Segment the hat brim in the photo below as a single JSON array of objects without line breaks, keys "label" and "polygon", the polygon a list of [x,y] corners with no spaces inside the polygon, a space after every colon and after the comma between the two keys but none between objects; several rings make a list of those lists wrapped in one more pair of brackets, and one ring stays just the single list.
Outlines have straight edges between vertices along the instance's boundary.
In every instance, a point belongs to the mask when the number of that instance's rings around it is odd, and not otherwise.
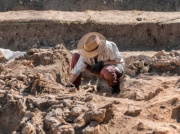
[{"label": "hat brim", "polygon": [[[79,41],[77,46],[79,54],[86,58],[92,58],[98,55],[99,54],[105,49],[106,45],[106,38],[102,35],[99,33],[95,32],[91,32],[89,33],[84,35]],[[83,47],[84,43],[84,42],[87,36],[92,35],[90,34],[95,35],[97,35],[98,36],[100,40],[100,44],[99,44],[98,48],[93,51],[89,52],[85,50],[84,49],[84,45]]]}]

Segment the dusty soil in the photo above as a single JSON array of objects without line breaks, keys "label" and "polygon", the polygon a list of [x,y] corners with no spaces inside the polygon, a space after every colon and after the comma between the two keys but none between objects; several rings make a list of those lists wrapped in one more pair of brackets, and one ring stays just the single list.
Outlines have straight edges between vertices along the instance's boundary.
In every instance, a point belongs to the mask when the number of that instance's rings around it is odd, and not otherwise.
[{"label": "dusty soil", "polygon": [[79,91],[74,88],[67,89],[64,86],[67,80],[69,73],[69,66],[72,56],[69,51],[65,49],[63,45],[60,44],[55,47],[46,49],[29,49],[26,54],[12,61],[3,60],[5,59],[1,55],[2,61],[0,68],[1,73],[0,76],[0,119],[0,129],[2,134],[7,134],[11,133],[16,134],[56,134],[60,133],[65,134],[82,134],[121,134],[136,133],[161,134],[176,134],[180,133],[180,118],[179,114],[180,110],[180,76],[180,52],[176,51],[166,52],[167,51],[151,52],[121,52],[126,62],[126,74],[121,85],[121,94],[117,96],[111,96],[111,89],[100,79],[85,72],[82,80],[82,84]]},{"label": "dusty soil", "polygon": [[12,11],[8,12],[0,13],[0,47],[4,48],[8,48],[12,50],[27,50],[31,48],[46,47],[52,47],[59,43],[64,43],[68,49],[75,49],[78,41],[83,35],[89,32],[94,31],[99,32],[105,36],[107,40],[111,40],[115,42],[118,46],[120,50],[148,50],[148,51],[165,49],[166,50],[176,50],[180,49],[180,12],[170,12],[166,13],[162,12],[129,11],[103,11],[99,12],[97,11],[75,12],[48,11]]},{"label": "dusty soil", "polygon": [[0,0],[0,11],[15,10],[52,10],[71,11],[76,11],[95,10],[137,10],[156,11],[180,11],[180,1],[178,0]]},{"label": "dusty soil", "polygon": [[[6,134],[82,134],[145,134],[179,134],[180,132],[180,66],[180,16],[179,12],[165,12],[125,11],[96,11],[74,12],[50,11],[12,11],[0,13],[0,47],[7,48],[14,50],[25,50],[26,54],[14,60],[8,61],[0,52],[0,134]],[[69,67],[72,55],[79,39],[86,33],[92,31],[96,31],[101,33],[109,40],[113,40],[118,46],[126,62],[126,73],[120,85],[121,89],[120,95],[114,97],[111,93],[111,90],[102,79],[92,75],[88,72],[83,72],[82,84],[79,91],[74,88],[68,89],[64,86],[68,78],[70,71]],[[21,5],[17,4],[17,1],[0,1],[0,10],[29,9],[43,9],[56,8],[55,5],[63,1],[37,1],[31,0],[31,4],[27,0],[19,1]],[[153,1],[147,1],[141,9],[153,7],[152,10],[178,10],[178,1],[172,1],[167,4],[162,4],[164,1],[156,1],[164,6],[153,6]],[[136,1],[115,1],[117,5],[111,5],[111,0],[100,8],[98,5],[100,1],[96,1],[96,6],[92,9],[104,9],[108,4],[108,9],[115,9],[120,6],[119,2],[128,2],[132,3]],[[62,9],[66,10],[71,3],[67,1],[66,6]],[[78,10],[85,10],[87,5],[85,4]],[[77,4],[81,4],[85,1],[76,1]],[[55,3],[51,8],[50,2]],[[77,10],[74,5],[73,10]],[[73,51],[69,52],[66,48]],[[125,8],[129,9],[130,5]],[[46,3],[49,7],[45,7]]]}]

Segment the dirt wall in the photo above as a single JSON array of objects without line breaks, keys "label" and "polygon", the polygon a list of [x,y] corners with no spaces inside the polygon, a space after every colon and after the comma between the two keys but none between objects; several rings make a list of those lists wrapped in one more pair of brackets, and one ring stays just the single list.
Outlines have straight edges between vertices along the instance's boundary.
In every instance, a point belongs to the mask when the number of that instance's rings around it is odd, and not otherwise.
[{"label": "dirt wall", "polygon": [[86,23],[82,24],[74,22],[75,23],[61,23],[49,22],[37,23],[39,22],[33,23],[4,23],[0,24],[0,47],[4,48],[8,48],[14,50],[26,50],[30,48],[34,48],[50,46],[54,46],[60,43],[65,42],[67,49],[72,49],[76,48],[77,43],[80,38],[86,33],[93,31],[99,32],[105,36],[107,40],[111,40],[115,42],[118,46],[120,50],[163,50],[161,49],[169,50],[173,50],[180,49],[180,37],[179,35],[180,31],[179,26],[180,28],[180,23],[161,24],[153,23],[131,24],[123,24],[119,25],[111,24]]},{"label": "dirt wall", "polygon": [[95,10],[137,10],[156,11],[180,11],[180,0],[0,0],[0,11],[15,10],[25,10],[29,9],[38,10],[52,10],[71,11],[76,11]]}]

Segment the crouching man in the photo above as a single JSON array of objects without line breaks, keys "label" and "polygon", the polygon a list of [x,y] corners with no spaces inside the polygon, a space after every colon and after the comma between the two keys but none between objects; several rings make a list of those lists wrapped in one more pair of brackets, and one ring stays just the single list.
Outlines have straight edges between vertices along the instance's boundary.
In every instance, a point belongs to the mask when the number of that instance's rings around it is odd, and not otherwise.
[{"label": "crouching man", "polygon": [[104,79],[109,86],[112,87],[112,94],[119,94],[120,92],[120,79],[124,72],[124,64],[125,66],[124,60],[120,54],[118,49],[115,43],[108,41],[107,41],[105,37],[99,33],[95,32],[91,32],[83,36],[78,43],[77,47],[78,49],[78,53],[74,53],[71,63],[71,73],[69,79],[69,81],[66,86],[71,88],[72,84],[77,88],[78,88],[81,83],[81,73],[86,70],[85,69],[89,71],[94,74],[95,74]]}]

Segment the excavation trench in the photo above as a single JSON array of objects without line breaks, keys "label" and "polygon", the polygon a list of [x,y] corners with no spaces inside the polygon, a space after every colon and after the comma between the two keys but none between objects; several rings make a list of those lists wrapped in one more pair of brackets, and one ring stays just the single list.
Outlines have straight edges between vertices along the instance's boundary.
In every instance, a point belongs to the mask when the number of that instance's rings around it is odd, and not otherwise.
[{"label": "excavation trench", "polygon": [[[27,50],[31,48],[50,47],[54,46],[60,43],[64,43],[65,46],[70,50],[77,48],[77,43],[80,38],[86,33],[94,31],[99,32],[104,35],[107,39],[115,42],[121,51],[134,50],[148,51],[159,50],[176,50],[180,49],[180,35],[179,37],[180,29],[180,21],[178,12],[170,13],[168,14],[164,13],[142,12],[138,11],[132,12],[112,11],[92,12],[94,11],[82,12],[64,12],[50,11],[52,12],[44,11],[19,11],[15,12],[11,12],[1,13],[0,32],[0,48],[7,48],[13,50]],[[128,15],[130,19],[125,19]],[[108,17],[112,18],[109,21]]]},{"label": "excavation trench", "polygon": [[[125,116],[127,105],[131,103],[138,105],[141,100],[144,104],[150,105],[151,109],[156,106],[150,100],[158,101],[158,97],[163,97],[160,95],[175,89],[168,89],[178,87],[179,80],[176,80],[180,74],[180,54],[179,50],[180,46],[179,25],[179,21],[175,22],[164,23],[146,22],[121,23],[117,21],[117,23],[108,23],[89,20],[79,21],[77,18],[70,20],[56,20],[58,21],[33,19],[5,20],[0,22],[0,47],[15,50],[24,51],[20,57],[10,61],[1,55],[0,73],[0,128],[3,133],[50,133],[54,134],[59,133],[89,133],[89,128],[93,128],[93,132],[101,126],[105,126],[101,130],[107,133],[106,124],[112,129],[113,120],[121,119],[125,122],[131,121],[139,116],[142,118],[150,117],[153,112],[149,113],[144,109],[144,105],[139,105],[145,112],[143,113],[138,113],[136,117],[130,118]],[[87,32],[96,31],[102,33],[107,39],[115,42],[124,58],[126,63],[126,72],[124,90],[121,91],[121,96],[117,97],[111,94],[111,90],[101,78],[96,86],[96,77],[88,72],[83,73],[82,85],[77,93],[74,88],[70,89],[64,88],[70,73],[70,65],[72,54],[69,50],[76,49],[78,40]],[[172,109],[172,113],[166,112],[168,120],[176,120],[179,124],[179,107]],[[162,106],[164,110],[169,104],[164,102],[164,105],[157,108],[155,112],[163,113]],[[160,51],[150,54],[150,50],[160,50]],[[129,123],[133,129],[135,129],[134,123]],[[169,119],[170,113],[173,116]],[[119,106],[114,108],[114,104]],[[132,131],[137,134],[137,130]],[[31,13],[40,13],[32,11]],[[122,124],[118,123],[118,127]],[[165,51],[161,49],[170,50]],[[138,50],[138,52],[131,51]],[[122,125],[120,129],[124,128]],[[135,109],[133,112],[137,112]]]},{"label": "excavation trench", "polygon": [[31,48],[52,47],[60,43],[64,42],[67,48],[71,50],[76,48],[77,43],[80,38],[85,34],[92,31],[97,31],[104,35],[108,39],[106,40],[111,40],[117,43],[119,49],[123,51],[130,50],[128,51],[137,50],[143,51],[150,50],[152,51],[157,50],[176,50],[180,48],[180,38],[178,33],[180,32],[178,27],[180,27],[180,23],[166,24],[160,24],[148,23],[134,25],[132,24],[121,24],[117,25],[113,24],[100,24],[94,23],[76,24],[76,22],[68,24],[68,23],[65,24],[49,22],[35,23],[27,22],[29,23],[10,23],[0,24],[0,30],[1,28],[0,36],[1,38],[0,43],[0,47],[7,48],[14,50],[26,50]]}]

